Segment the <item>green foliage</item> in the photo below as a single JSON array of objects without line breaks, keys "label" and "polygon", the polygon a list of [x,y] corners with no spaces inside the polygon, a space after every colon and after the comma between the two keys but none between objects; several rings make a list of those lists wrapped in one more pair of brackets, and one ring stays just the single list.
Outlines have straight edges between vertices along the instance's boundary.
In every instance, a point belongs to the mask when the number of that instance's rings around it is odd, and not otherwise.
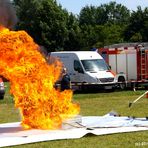
[{"label": "green foliage", "polygon": [[128,22],[130,15],[130,13],[128,9],[120,4],[116,4],[116,2],[110,2],[109,4],[105,4],[98,7],[91,6],[87,6],[83,8],[82,9],[79,16],[79,20],[83,36],[83,44],[85,48],[85,49],[89,49],[92,47],[101,47],[105,45],[113,44],[117,43],[124,42],[124,40],[123,33],[125,28],[125,24]]},{"label": "green foliage", "polygon": [[138,33],[133,34],[133,36],[131,36],[130,41],[133,42],[142,42],[142,36],[140,32],[136,32]]},{"label": "green foliage", "polygon": [[91,26],[98,25],[103,25],[107,23],[116,24],[124,24],[128,22],[130,16],[130,12],[126,7],[121,5],[122,4],[118,4],[115,2],[111,2],[108,4],[104,4],[98,7],[91,6],[87,6],[83,8],[82,9],[79,16],[80,25],[85,25],[83,24],[89,25],[93,25]]},{"label": "green foliage", "polygon": [[68,35],[65,41],[64,46],[63,45],[64,50],[71,51],[73,51],[80,50],[82,46],[81,39],[81,30],[79,26],[77,18],[76,18],[72,13],[68,15],[67,13],[67,17],[66,26],[68,31]]},{"label": "green foliage", "polygon": [[97,21],[96,15],[97,17],[97,11],[96,7],[92,6],[88,7],[90,6],[87,6],[83,8],[82,9],[80,13],[79,18],[80,25],[86,25],[84,24],[89,25],[96,25]]},{"label": "green foliage", "polygon": [[107,18],[108,18],[106,23],[116,24],[120,24],[118,25],[122,24],[123,25],[128,22],[130,15],[130,11],[124,6],[120,4],[118,4],[114,1],[112,1],[108,4],[105,4],[101,6],[106,12]]},{"label": "green foliage", "polygon": [[62,6],[57,4],[56,0],[12,0],[17,10],[17,14],[19,19],[16,29],[18,30],[22,29],[26,31],[32,36],[36,43],[44,47],[48,52],[65,50],[69,51],[78,50],[90,50],[90,48],[95,47],[97,48],[112,44],[126,42],[148,42],[148,7],[143,10],[139,6],[136,11],[130,12],[124,5],[118,4],[114,1],[109,2],[109,3],[98,6],[86,6],[82,8],[79,15],[75,15],[62,8]]},{"label": "green foliage", "polygon": [[144,42],[148,41],[147,32],[148,34],[148,8],[146,8],[143,10],[142,11],[141,7],[138,7],[137,11],[133,11],[133,13],[131,15],[129,23],[127,26],[127,28],[125,30],[125,40],[130,41],[146,41]]},{"label": "green foliage", "polygon": [[123,41],[123,39],[122,34],[124,30],[124,26],[114,25],[115,24],[109,25],[105,24],[103,29],[105,29],[103,31],[105,35],[104,40],[104,45],[109,45],[117,43],[122,43]]},{"label": "green foliage", "polygon": [[57,5],[57,3],[53,0],[19,0],[21,1],[17,6],[17,12],[19,19],[20,20],[18,24],[17,29],[23,29],[27,31],[34,39],[38,44],[43,46],[47,48],[47,50],[52,51],[56,50],[54,49],[59,49],[63,46],[65,39],[68,35],[68,31],[66,27],[67,12],[61,9],[61,7]]}]

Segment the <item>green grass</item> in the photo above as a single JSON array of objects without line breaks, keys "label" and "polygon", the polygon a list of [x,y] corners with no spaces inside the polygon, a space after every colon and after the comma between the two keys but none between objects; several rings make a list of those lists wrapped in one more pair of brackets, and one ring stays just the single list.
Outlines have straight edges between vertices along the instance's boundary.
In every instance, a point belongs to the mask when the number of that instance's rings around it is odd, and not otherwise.
[{"label": "green grass", "polygon": [[[81,108],[80,115],[85,116],[101,116],[113,110],[117,112],[122,116],[130,116],[143,117],[148,116],[148,98],[143,97],[143,98],[139,100],[135,105],[134,103],[130,109],[128,106],[129,102],[133,101],[146,91],[147,90],[139,90],[135,92],[133,91],[118,91],[106,93],[104,92],[98,93],[76,94],[73,95],[73,101],[79,103]],[[16,148],[18,148],[16,147],[25,148],[79,148],[119,148],[117,147],[124,148],[131,148],[136,147],[136,143],[138,146],[138,144],[143,147],[148,147],[148,131],[144,131],[140,132],[136,132],[117,134],[98,136],[90,135],[90,134],[85,136],[85,137],[79,139],[65,140],[58,140],[36,143],[17,146],[12,146]],[[9,95],[9,87],[8,83],[7,83],[5,99],[4,100],[0,100],[0,123],[4,123],[11,122],[20,121],[20,117],[18,109],[15,108],[14,105],[13,97]]]}]

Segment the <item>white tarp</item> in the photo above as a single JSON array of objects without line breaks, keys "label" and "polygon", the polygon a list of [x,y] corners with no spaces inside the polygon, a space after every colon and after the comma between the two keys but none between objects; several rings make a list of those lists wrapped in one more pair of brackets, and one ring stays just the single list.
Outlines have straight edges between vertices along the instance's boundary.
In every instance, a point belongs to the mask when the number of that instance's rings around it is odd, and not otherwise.
[{"label": "white tarp", "polygon": [[62,129],[56,130],[41,130],[37,129],[25,130],[21,127],[20,122],[10,123],[0,124],[0,147],[16,145],[45,141],[51,140],[64,139],[73,139],[80,138],[89,133],[96,135],[101,135],[117,133],[138,131],[147,130],[148,130],[148,120],[144,118],[138,118],[120,117],[109,114],[108,114],[104,116],[87,116],[81,117],[81,121],[76,120],[70,121],[70,120],[64,123]]}]

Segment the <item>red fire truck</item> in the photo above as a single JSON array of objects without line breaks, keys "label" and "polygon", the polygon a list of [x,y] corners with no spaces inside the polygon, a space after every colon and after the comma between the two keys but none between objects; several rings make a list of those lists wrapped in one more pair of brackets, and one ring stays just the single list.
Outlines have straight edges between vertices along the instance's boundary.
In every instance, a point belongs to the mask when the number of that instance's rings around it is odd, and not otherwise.
[{"label": "red fire truck", "polygon": [[125,43],[123,44],[117,44],[109,46],[106,46],[103,48],[98,49],[98,51],[109,65],[111,66],[112,72],[113,70],[116,74],[116,80],[119,85],[118,86],[123,89],[128,87],[133,88],[141,86],[148,87],[148,43]]}]

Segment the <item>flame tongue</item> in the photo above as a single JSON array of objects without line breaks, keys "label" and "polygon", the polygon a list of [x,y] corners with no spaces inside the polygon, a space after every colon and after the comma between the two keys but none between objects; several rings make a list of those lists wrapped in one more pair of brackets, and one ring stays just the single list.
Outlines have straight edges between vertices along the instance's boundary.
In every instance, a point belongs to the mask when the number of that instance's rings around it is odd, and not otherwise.
[{"label": "flame tongue", "polygon": [[10,81],[11,87],[10,91],[13,95],[15,100],[15,106],[20,109],[22,117],[22,125],[26,128],[54,129],[59,128],[61,125],[63,120],[67,118],[72,117],[78,114],[80,109],[78,104],[72,103],[72,91],[69,90],[61,92],[57,90],[53,87],[54,84],[58,79],[60,75],[62,65],[59,61],[55,61],[54,63],[49,65],[40,53],[38,49],[39,49],[38,45],[34,43],[32,38],[24,31],[19,31],[17,32],[13,31],[9,31],[8,29],[1,26],[0,29],[0,53],[1,57],[0,62],[0,70],[1,74]]}]

